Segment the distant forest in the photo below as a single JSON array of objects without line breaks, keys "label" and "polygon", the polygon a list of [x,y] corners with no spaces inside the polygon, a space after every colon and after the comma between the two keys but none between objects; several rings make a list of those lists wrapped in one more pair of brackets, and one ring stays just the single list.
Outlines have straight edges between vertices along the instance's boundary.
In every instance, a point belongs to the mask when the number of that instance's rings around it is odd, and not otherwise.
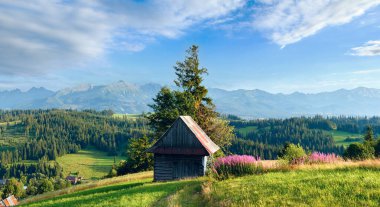
[{"label": "distant forest", "polygon": [[[231,115],[226,117],[230,120],[230,124],[235,127],[235,133],[237,138],[233,141],[230,151],[237,154],[251,154],[266,159],[276,159],[278,153],[286,142],[299,144],[308,151],[331,152],[341,155],[344,151],[344,147],[336,144],[330,132],[338,131],[356,134],[363,134],[367,125],[371,125],[373,127],[375,134],[380,132],[380,117],[349,117],[343,116],[326,118],[321,116],[283,119],[275,119],[243,120],[235,116]],[[353,138],[347,137],[348,141],[360,141],[361,137]]]},{"label": "distant forest", "polygon": [[[118,154],[123,152],[129,138],[136,137],[140,137],[148,133],[145,119],[121,117],[114,117],[112,111],[106,111],[98,112],[90,110],[83,111],[61,110],[13,110],[9,111],[0,111],[0,179],[3,177],[18,177],[22,175],[37,173],[41,173],[54,176],[59,175],[61,170],[59,166],[55,165],[45,165],[43,161],[55,160],[57,157],[71,153],[75,153],[89,145],[94,146],[99,150],[107,152],[110,156]],[[39,161],[37,165],[35,162],[24,164],[26,160],[32,160]]]},{"label": "distant forest", "polygon": [[[106,152],[111,156],[125,153],[125,149],[129,139],[152,135],[146,119],[141,116],[115,116],[112,111],[104,111],[100,112],[89,110],[80,111],[68,110],[51,110],[20,110],[0,111],[0,179],[4,177],[17,177],[39,173],[48,176],[60,176],[62,169],[58,164],[46,164],[58,157],[71,153],[75,153],[88,146],[95,146],[98,150]],[[371,124],[376,134],[380,131],[380,117],[369,118],[365,117],[334,117],[326,118],[319,116],[308,118],[304,117],[298,118],[280,119],[246,120],[231,115],[225,117],[235,129],[236,137],[229,148],[225,153],[244,154],[259,156],[264,159],[275,159],[279,151],[286,142],[299,144],[309,151],[331,152],[342,154],[344,150],[343,146],[337,145],[330,132],[335,130],[358,134],[363,133],[366,126]],[[30,160],[35,162],[28,162]]]}]

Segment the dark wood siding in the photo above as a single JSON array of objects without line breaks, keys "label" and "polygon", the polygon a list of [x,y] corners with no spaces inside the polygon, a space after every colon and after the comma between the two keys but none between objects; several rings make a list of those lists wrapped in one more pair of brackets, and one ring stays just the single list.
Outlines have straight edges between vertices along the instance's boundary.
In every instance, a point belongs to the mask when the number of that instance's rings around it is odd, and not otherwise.
[{"label": "dark wood siding", "polygon": [[185,155],[167,155],[155,154],[154,159],[155,159],[154,166],[154,180],[158,181],[167,180],[179,179],[188,177],[192,177],[203,176],[205,173],[205,161],[204,163],[205,156],[201,156],[191,155],[193,156]]},{"label": "dark wood siding", "polygon": [[180,119],[173,124],[171,128],[164,136],[166,138],[160,139],[161,143],[159,143],[159,146],[163,148],[198,148],[202,149],[204,148],[197,138],[195,136],[184,122]]}]

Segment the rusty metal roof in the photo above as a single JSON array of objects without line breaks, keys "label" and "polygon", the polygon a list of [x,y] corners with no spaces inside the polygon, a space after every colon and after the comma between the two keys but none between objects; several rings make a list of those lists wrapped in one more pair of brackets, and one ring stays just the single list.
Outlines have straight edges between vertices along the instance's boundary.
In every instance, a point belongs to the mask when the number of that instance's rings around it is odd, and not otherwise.
[{"label": "rusty metal roof", "polygon": [[7,198],[3,200],[3,202],[5,205],[6,206],[14,206],[18,205],[18,200],[12,195]]},{"label": "rusty metal roof", "polygon": [[200,127],[192,118],[191,116],[180,116],[180,117],[194,134],[196,137],[207,151],[210,153],[208,154],[212,154],[214,153],[220,149],[208,136]]}]

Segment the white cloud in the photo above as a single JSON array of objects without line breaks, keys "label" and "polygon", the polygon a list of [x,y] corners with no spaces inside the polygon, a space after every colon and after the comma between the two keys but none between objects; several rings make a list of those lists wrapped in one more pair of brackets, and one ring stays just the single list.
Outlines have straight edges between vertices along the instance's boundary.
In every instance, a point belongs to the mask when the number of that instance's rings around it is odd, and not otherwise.
[{"label": "white cloud", "polygon": [[261,0],[261,4],[255,9],[253,24],[253,27],[268,34],[270,39],[277,44],[283,47],[290,44],[300,41],[302,39],[315,34],[319,31],[326,27],[345,24],[350,22],[356,17],[363,15],[367,10],[380,4],[380,0],[264,0],[266,1]]},{"label": "white cloud", "polygon": [[363,74],[363,75],[367,74],[380,73],[380,69],[369,69],[367,70],[359,70],[351,72],[353,74]]},{"label": "white cloud", "polygon": [[79,66],[95,60],[101,59],[111,49],[124,49],[132,51],[139,51],[144,49],[145,45],[153,41],[158,37],[175,38],[189,31],[192,26],[205,21],[215,21],[219,18],[225,18],[230,12],[245,5],[245,0],[211,0],[205,1],[201,0],[183,1],[157,0],[139,2],[135,1],[94,1],[76,0],[72,1],[60,0],[53,1],[37,0],[32,1],[24,0],[0,0],[0,69],[1,75],[20,75],[41,73],[60,68]]},{"label": "white cloud", "polygon": [[350,54],[356,56],[379,56],[380,54],[380,40],[375,40],[377,41],[369,41],[361,46],[352,48]]}]

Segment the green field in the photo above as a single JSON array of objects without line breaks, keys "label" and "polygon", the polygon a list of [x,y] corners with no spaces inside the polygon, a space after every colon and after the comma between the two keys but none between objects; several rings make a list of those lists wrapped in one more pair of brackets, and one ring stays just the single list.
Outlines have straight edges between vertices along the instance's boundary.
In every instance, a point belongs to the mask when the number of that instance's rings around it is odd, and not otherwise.
[{"label": "green field", "polygon": [[350,144],[355,142],[357,141],[348,142],[344,140],[348,137],[353,138],[361,138],[364,136],[360,134],[356,134],[340,131],[326,131],[326,132],[331,134],[332,135],[334,140],[337,145],[342,145],[346,147]]},{"label": "green field", "polygon": [[[78,153],[72,154],[68,154],[61,157],[57,158],[57,162],[62,166],[64,171],[64,175],[68,175],[71,172],[79,172],[80,176],[82,176],[86,179],[97,179],[101,178],[107,174],[110,170],[114,162],[114,156],[107,156],[107,153],[96,150],[93,148],[88,148],[84,150],[80,150]],[[117,164],[121,159],[126,159],[119,156],[115,156]]]},{"label": "green field", "polygon": [[199,181],[192,180],[162,183],[152,183],[151,180],[143,180],[141,181],[137,181],[127,182],[109,186],[92,189],[58,197],[53,199],[44,201],[29,205],[30,206],[166,206],[164,201],[159,201],[189,185],[200,185]]},{"label": "green field", "polygon": [[1,122],[0,125],[1,126],[13,126],[18,124],[22,122],[18,120],[18,121],[5,122]]},{"label": "green field", "polygon": [[139,118],[143,117],[142,116],[141,114],[113,114],[112,117],[116,118],[125,119],[123,118],[127,119],[131,119],[133,120]]},{"label": "green field", "polygon": [[59,196],[50,195],[51,198],[26,205],[27,206],[146,206],[380,206],[380,170],[379,166],[356,167],[350,166],[337,169],[322,168],[318,169],[302,169],[280,172],[272,172],[261,175],[255,175],[229,179],[224,181],[217,181],[206,177],[189,180],[153,183],[151,177],[127,182],[120,182]]},{"label": "green field", "polygon": [[380,173],[379,169],[358,169],[312,170],[303,170],[287,172],[278,172],[270,173],[258,176],[249,176],[215,183],[212,185],[210,195],[215,206],[311,206],[380,206],[380,181],[379,177]]},{"label": "green field", "polygon": [[4,132],[3,130],[0,134],[0,151],[10,149],[22,144],[24,144],[27,140],[28,139],[25,135],[25,131],[24,127],[20,124],[20,121],[14,121],[12,122],[1,122],[0,125],[2,127],[4,127]]},{"label": "green field", "polygon": [[240,134],[246,135],[250,132],[253,132],[258,129],[257,128],[256,126],[246,126],[248,127],[239,128],[237,129],[239,133],[242,133]]}]

